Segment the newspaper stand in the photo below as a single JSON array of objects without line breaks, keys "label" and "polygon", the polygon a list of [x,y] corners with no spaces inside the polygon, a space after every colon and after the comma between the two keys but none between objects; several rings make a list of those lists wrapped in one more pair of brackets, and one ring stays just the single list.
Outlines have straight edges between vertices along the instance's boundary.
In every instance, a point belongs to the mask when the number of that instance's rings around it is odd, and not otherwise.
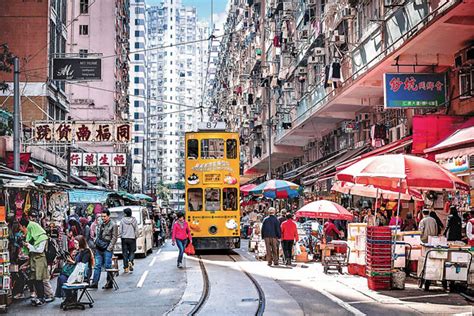
[{"label": "newspaper stand", "polygon": [[386,227],[369,226],[367,229],[367,244],[366,257],[367,265],[368,287],[373,290],[387,290],[391,288],[392,251],[392,236],[390,227],[384,226]]}]

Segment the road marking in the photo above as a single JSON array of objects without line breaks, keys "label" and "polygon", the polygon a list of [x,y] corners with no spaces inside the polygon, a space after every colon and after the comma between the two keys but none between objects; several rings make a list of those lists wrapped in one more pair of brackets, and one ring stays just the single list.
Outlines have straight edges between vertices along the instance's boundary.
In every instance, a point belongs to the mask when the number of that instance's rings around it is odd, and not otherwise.
[{"label": "road marking", "polygon": [[158,257],[154,257],[151,262],[150,261],[149,267],[152,267],[154,264],[157,258]]},{"label": "road marking", "polygon": [[324,295],[332,301],[345,309],[351,313],[358,316],[363,316],[367,314],[365,314],[356,308],[352,306],[330,293],[325,290],[321,289],[317,289],[320,293]]},{"label": "road marking", "polygon": [[162,249],[161,247],[157,252],[156,255],[157,256],[161,253]]},{"label": "road marking", "polygon": [[144,272],[139,281],[137,285],[137,288],[141,288],[142,287],[147,276],[149,272],[148,270]]},{"label": "road marking", "polygon": [[402,297],[398,298],[399,300],[410,299],[428,298],[433,297],[438,297],[449,296],[448,292],[443,294],[439,294],[427,295],[416,296],[406,297]]}]

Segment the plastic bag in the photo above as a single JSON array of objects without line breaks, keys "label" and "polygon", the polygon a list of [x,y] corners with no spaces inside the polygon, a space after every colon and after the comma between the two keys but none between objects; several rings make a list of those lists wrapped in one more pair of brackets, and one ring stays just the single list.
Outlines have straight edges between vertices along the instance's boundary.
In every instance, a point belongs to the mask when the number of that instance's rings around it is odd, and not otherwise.
[{"label": "plastic bag", "polygon": [[301,246],[299,242],[296,242],[295,245],[295,255],[300,255],[302,253],[301,248]]},{"label": "plastic bag", "polygon": [[195,255],[195,251],[194,247],[192,243],[190,243],[186,246],[185,251],[185,253],[188,255]]},{"label": "plastic bag", "polygon": [[85,274],[86,264],[81,262],[79,263],[77,263],[73,271],[67,280],[67,283],[82,283],[84,280],[84,276]]}]

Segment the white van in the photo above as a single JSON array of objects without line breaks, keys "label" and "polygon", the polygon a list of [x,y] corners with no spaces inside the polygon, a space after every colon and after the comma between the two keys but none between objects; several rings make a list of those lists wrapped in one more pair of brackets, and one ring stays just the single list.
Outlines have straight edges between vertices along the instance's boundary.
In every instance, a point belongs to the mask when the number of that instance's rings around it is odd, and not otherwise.
[{"label": "white van", "polygon": [[[129,208],[132,210],[132,216],[136,218],[138,226],[139,237],[137,239],[136,255],[142,255],[146,258],[147,253],[152,251],[153,243],[153,223],[149,216],[147,208],[142,206],[125,206],[119,207],[109,208],[110,213],[110,217],[119,225],[121,220],[124,216],[124,209]],[[115,246],[114,250],[114,254],[122,254],[121,239],[119,238]]]}]

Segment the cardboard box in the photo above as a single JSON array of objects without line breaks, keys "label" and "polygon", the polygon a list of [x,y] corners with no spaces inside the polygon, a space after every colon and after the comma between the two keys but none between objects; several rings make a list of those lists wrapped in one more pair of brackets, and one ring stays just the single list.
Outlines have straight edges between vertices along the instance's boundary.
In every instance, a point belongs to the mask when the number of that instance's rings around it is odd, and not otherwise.
[{"label": "cardboard box", "polygon": [[296,256],[296,262],[308,262],[308,253],[306,252],[302,252],[301,254]]},{"label": "cardboard box", "polygon": [[362,235],[366,235],[367,228],[367,224],[365,223],[352,223],[348,224],[348,238],[354,238],[355,236]]},{"label": "cardboard box", "polygon": [[421,235],[419,234],[412,234],[410,235],[404,235],[403,237],[403,241],[407,243],[408,243],[413,246],[417,246],[421,245]]},{"label": "cardboard box", "polygon": [[426,257],[427,253],[430,252],[429,255],[430,258],[439,259],[448,259],[448,251],[437,249],[433,247],[429,246],[422,245],[421,248],[421,256]]},{"label": "cardboard box", "polygon": [[442,259],[434,259],[428,258],[426,264],[424,275],[424,279],[428,280],[432,280],[439,281],[443,280],[444,268],[444,260]]},{"label": "cardboard box", "polygon": [[359,235],[355,237],[355,246],[354,248],[355,250],[364,251],[366,250],[367,239],[366,235]]},{"label": "cardboard box", "polygon": [[450,262],[461,263],[467,263],[471,260],[471,256],[469,253],[465,252],[459,252],[453,251],[455,252],[450,252],[450,256],[449,260]]},{"label": "cardboard box", "polygon": [[410,260],[418,260],[422,255],[422,251],[421,247],[417,248],[412,248],[410,252]]},{"label": "cardboard box", "polygon": [[401,255],[402,254],[397,254],[395,257],[394,263],[394,267],[397,268],[405,268],[406,266],[406,258],[405,254]]},{"label": "cardboard box", "polygon": [[362,251],[358,253],[357,262],[356,262],[357,264],[365,266],[366,264],[366,257],[365,252],[362,252]]},{"label": "cardboard box", "polygon": [[446,247],[448,246],[447,242],[447,238],[444,236],[429,236],[428,240],[428,244],[432,246],[441,246]]},{"label": "cardboard box", "polygon": [[446,280],[457,281],[468,281],[468,271],[467,264],[465,263],[460,263],[446,262],[445,265],[445,278]]}]

